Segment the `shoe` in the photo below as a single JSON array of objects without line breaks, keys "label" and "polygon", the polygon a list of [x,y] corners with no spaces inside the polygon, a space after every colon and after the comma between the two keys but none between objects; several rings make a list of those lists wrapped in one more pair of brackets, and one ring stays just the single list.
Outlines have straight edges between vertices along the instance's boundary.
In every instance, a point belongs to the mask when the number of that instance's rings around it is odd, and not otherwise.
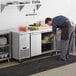
[{"label": "shoe", "polygon": [[64,59],[60,58],[61,61],[66,61],[66,59]]},{"label": "shoe", "polygon": [[55,59],[61,61],[66,61],[66,59],[60,58]]},{"label": "shoe", "polygon": [[66,56],[66,59],[69,59],[69,56]]}]

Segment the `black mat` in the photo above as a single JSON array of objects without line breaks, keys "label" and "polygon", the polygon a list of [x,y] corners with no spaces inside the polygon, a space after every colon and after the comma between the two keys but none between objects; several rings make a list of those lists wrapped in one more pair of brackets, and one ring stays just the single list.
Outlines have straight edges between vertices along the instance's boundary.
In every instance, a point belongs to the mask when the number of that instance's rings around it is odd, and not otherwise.
[{"label": "black mat", "polygon": [[0,69],[0,76],[29,76],[33,74],[41,72],[55,68],[59,67],[73,63],[75,63],[76,61],[76,56],[71,56],[69,57],[71,58],[66,61],[61,61],[57,60],[58,56],[54,56],[56,57],[50,57],[42,59],[35,61],[34,61],[27,63],[22,63],[18,65],[15,66],[2,69]]}]

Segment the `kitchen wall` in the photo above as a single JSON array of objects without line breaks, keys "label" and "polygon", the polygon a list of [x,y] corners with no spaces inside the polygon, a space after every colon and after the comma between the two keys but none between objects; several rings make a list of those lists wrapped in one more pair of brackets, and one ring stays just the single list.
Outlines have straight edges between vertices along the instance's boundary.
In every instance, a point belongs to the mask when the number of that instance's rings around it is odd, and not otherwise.
[{"label": "kitchen wall", "polygon": [[[21,13],[17,8],[18,7],[10,6],[5,8],[1,14],[0,12],[0,29],[4,29],[9,28],[7,29],[15,27],[22,25],[29,25],[27,24],[32,23],[36,21],[38,21],[42,20],[40,21],[44,20],[47,16],[50,17],[48,16],[53,17],[59,15],[63,15],[68,17],[73,21],[76,23],[75,19],[76,19],[75,15],[76,13],[75,5],[76,6],[75,4],[76,2],[75,0],[41,0],[42,5],[41,8],[37,11],[38,15],[36,16],[27,17],[25,16],[26,12],[27,11],[25,11],[27,7],[26,6],[22,9]],[[5,3],[8,1],[11,1],[9,0],[0,0],[0,2]]]},{"label": "kitchen wall", "polygon": [[43,19],[45,19],[47,16],[54,17],[58,15],[63,15],[67,17],[73,22],[76,24],[76,7],[75,9],[76,5],[76,0],[72,1],[74,0],[45,0],[47,1],[43,0],[42,1],[43,5],[40,9],[38,14],[38,18],[39,16]]}]

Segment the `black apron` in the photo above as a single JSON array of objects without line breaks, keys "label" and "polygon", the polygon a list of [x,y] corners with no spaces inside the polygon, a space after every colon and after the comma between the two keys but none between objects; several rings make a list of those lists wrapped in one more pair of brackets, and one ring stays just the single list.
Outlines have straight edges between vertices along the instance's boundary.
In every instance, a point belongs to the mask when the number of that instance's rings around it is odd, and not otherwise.
[{"label": "black apron", "polygon": [[69,38],[69,33],[68,22],[64,22],[60,27],[61,31],[61,40],[68,40]]}]

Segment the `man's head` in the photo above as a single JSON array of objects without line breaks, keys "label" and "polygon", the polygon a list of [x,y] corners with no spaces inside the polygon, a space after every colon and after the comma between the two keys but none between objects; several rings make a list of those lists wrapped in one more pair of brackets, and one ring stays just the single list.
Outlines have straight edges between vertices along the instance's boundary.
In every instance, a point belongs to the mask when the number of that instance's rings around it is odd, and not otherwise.
[{"label": "man's head", "polygon": [[48,17],[45,19],[45,24],[50,25],[48,26],[52,26],[52,18]]}]

